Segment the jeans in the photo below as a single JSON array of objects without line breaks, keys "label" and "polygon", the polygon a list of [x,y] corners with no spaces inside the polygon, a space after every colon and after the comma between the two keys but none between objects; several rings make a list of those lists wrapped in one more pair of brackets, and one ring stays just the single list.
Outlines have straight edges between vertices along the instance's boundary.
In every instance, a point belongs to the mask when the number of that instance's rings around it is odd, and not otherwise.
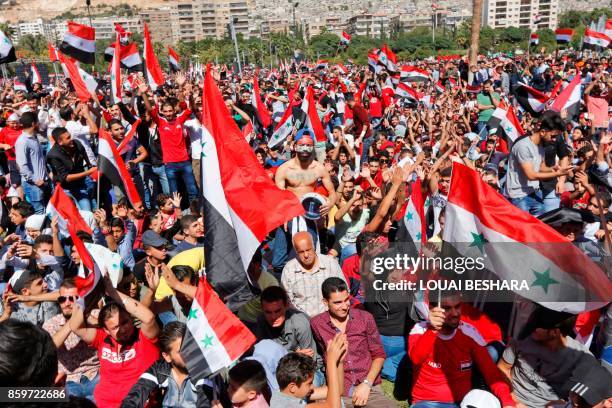
[{"label": "jeans", "polygon": [[89,188],[84,181],[79,188],[73,188],[69,190],[64,191],[75,200],[79,209],[87,211],[93,211],[92,200],[91,202]]},{"label": "jeans", "polygon": [[544,195],[543,202],[543,213],[547,213],[548,212],[559,208],[560,206],[560,197],[556,194],[556,190],[551,190],[551,191]]},{"label": "jeans", "polygon": [[178,320],[176,316],[173,312],[169,311],[165,311],[160,313],[159,312],[158,316],[161,322],[164,327],[169,323],[173,322]]},{"label": "jeans", "polygon": [[374,137],[370,136],[368,137],[363,139],[363,148],[361,160],[361,164],[367,162],[369,152],[369,148],[374,144]]},{"label": "jeans", "polygon": [[36,186],[33,182],[22,180],[22,184],[24,191],[25,196],[27,200],[32,206],[35,214],[45,214],[45,204],[48,188],[48,184],[46,183],[41,187]]},{"label": "jeans", "polygon": [[99,381],[99,374],[90,381],[86,376],[81,376],[80,382],[66,381],[66,390],[67,396],[73,396],[81,398],[86,398],[94,402],[94,398],[93,396],[95,387],[96,387]]},{"label": "jeans", "polygon": [[512,198],[511,203],[515,206],[537,217],[538,216],[544,213],[544,207],[543,203],[542,194],[540,190],[521,198]]},{"label": "jeans", "polygon": [[[169,195],[170,193],[170,188],[166,172],[166,169],[164,165],[159,166],[151,166],[151,169],[154,175],[157,176],[157,180],[160,184],[162,193]],[[154,198],[158,195],[154,194]]]},{"label": "jeans", "polygon": [[[483,129],[487,127],[487,122],[479,122],[481,121],[477,122],[477,132],[480,136],[480,134],[483,130]],[[487,136],[485,132],[485,140]],[[482,137],[481,138],[482,140]]]},{"label": "jeans", "polygon": [[431,401],[422,401],[410,406],[413,408],[458,408],[457,404],[452,403],[448,403]]},{"label": "jeans", "polygon": [[184,161],[180,162],[167,163],[165,166],[165,170],[168,180],[170,191],[174,192],[178,191],[178,185],[177,181],[180,176],[186,186],[189,202],[198,199],[198,193],[192,167],[190,161]]},{"label": "jeans", "polygon": [[387,336],[381,335],[382,344],[386,355],[381,373],[382,378],[386,379],[392,382],[395,382],[398,368],[401,360],[406,354],[406,339],[402,336]]}]

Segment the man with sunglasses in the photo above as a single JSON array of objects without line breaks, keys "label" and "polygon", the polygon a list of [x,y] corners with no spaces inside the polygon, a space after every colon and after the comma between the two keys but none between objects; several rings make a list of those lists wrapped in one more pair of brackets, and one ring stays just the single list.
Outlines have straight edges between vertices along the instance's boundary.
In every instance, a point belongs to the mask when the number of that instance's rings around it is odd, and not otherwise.
[{"label": "man with sunglasses", "polygon": [[67,395],[93,400],[93,391],[99,381],[99,370],[100,366],[96,350],[90,347],[75,334],[71,332],[68,322],[72,316],[73,307],[78,298],[78,291],[73,279],[67,279],[60,285],[58,303],[62,312],[44,322],[42,328],[50,334],[57,349],[58,365],[58,371],[62,376],[66,376],[66,387]]}]

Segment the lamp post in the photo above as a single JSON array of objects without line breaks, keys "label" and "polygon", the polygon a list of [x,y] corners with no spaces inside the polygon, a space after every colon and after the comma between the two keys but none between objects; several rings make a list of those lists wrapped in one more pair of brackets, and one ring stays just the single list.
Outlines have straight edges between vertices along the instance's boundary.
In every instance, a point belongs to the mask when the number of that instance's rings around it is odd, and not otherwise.
[{"label": "lamp post", "polygon": [[86,0],[86,4],[88,15],[90,26],[93,27],[91,15],[90,11],[91,1],[92,0]]},{"label": "lamp post", "polygon": [[231,17],[230,15],[230,32],[232,39],[234,43],[237,61],[238,65],[239,73],[242,74],[242,65],[241,63],[239,50],[238,46],[236,33],[234,24],[238,21],[238,17]]},{"label": "lamp post", "polygon": [[293,16],[293,24],[294,38],[297,44],[297,28],[296,17],[295,15],[296,9],[299,4],[297,1],[293,3],[292,4],[293,8],[292,12]]}]

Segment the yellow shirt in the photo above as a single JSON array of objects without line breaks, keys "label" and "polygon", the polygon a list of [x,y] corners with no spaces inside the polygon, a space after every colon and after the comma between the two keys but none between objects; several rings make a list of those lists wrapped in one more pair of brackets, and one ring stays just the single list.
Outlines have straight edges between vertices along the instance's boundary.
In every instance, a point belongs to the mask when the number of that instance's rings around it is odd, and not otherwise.
[{"label": "yellow shirt", "polygon": [[[189,266],[197,273],[205,266],[204,257],[204,248],[198,247],[181,252],[174,256],[168,264],[170,268],[176,265],[184,265]],[[164,278],[160,277],[160,282],[155,294],[155,300],[159,301],[174,294],[174,292],[167,284]]]}]

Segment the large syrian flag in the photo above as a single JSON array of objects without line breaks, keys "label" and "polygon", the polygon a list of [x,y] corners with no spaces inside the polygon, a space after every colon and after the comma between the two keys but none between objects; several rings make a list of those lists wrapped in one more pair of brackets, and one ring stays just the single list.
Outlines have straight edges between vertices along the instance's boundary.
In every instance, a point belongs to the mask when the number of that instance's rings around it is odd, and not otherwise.
[{"label": "large syrian flag", "polygon": [[76,92],[77,96],[82,103],[87,103],[92,96],[89,89],[87,85],[84,81],[81,75],[80,70],[72,59],[60,53],[59,56],[62,67],[69,78]]},{"label": "large syrian flag", "polygon": [[428,71],[421,69],[417,67],[404,65],[401,70],[400,77],[401,81],[418,82],[428,81],[430,76]]},{"label": "large syrian flag", "polygon": [[609,37],[603,32],[598,32],[587,27],[584,34],[583,41],[583,49],[589,49],[598,50],[603,49],[608,47],[611,41]]},{"label": "large syrian flag", "polygon": [[16,61],[16,56],[15,49],[9,37],[0,29],[0,64],[4,64]]},{"label": "large syrian flag", "polygon": [[482,259],[485,268],[502,280],[516,280],[527,283],[528,290],[513,290],[518,294],[553,310],[577,313],[602,307],[609,302],[612,291],[612,284],[604,272],[584,253],[552,228],[528,213],[514,206],[505,198],[482,180],[479,173],[461,164],[454,162],[447,205],[443,240],[451,244],[462,256]]},{"label": "large syrian flag", "polygon": [[424,207],[424,202],[422,192],[422,183],[420,178],[417,178],[417,181],[412,184],[412,190],[407,204],[405,213],[402,219],[405,227],[413,242],[418,243],[423,243],[427,242],[426,225]]},{"label": "large syrian flag", "polygon": [[177,72],[181,70],[180,61],[179,55],[169,46],[168,47],[168,59],[169,65],[171,69],[173,72]]},{"label": "large syrian flag", "polygon": [[89,234],[93,234],[93,231],[81,215],[75,203],[58,184],[55,189],[53,194],[47,206],[46,212],[50,220],[57,216],[58,222],[58,227],[66,237],[69,233],[68,226],[69,223],[76,231],[84,231]]},{"label": "large syrian flag", "polygon": [[140,71],[142,68],[142,60],[139,53],[137,44],[134,42],[132,42],[127,45],[121,47],[121,63],[122,67],[126,68],[129,72]]},{"label": "large syrian flag", "polygon": [[202,184],[205,236],[204,241],[207,279],[231,310],[235,310],[241,305],[252,298],[246,271],[256,250],[269,232],[293,218],[304,213],[304,209],[298,199],[292,192],[280,190],[266,174],[224,104],[222,96],[210,72],[204,79],[202,118],[202,176]]},{"label": "large syrian flag", "polygon": [[342,33],[341,40],[340,38],[341,43],[347,46],[350,44],[351,39],[351,35],[344,31]]},{"label": "large syrian flag", "polygon": [[579,70],[572,80],[561,92],[555,99],[551,106],[551,109],[557,112],[567,111],[567,118],[570,119],[576,117],[580,110],[581,96],[581,75]]},{"label": "large syrian flag", "polygon": [[374,51],[368,53],[368,64],[372,71],[377,74],[381,72],[384,68],[379,62],[378,50],[374,50]]},{"label": "large syrian flag", "polygon": [[390,71],[393,72],[397,71],[397,58],[395,54],[391,51],[385,43],[378,53],[378,62],[385,67]]},{"label": "large syrian flag", "polygon": [[88,90],[91,95],[95,95],[98,85],[98,83],[94,77],[81,68],[79,66],[78,71],[80,76]]},{"label": "large syrian flag", "polygon": [[417,102],[419,101],[420,97],[419,93],[415,89],[408,85],[401,82],[400,82],[395,89],[395,96],[399,97],[400,98],[404,98],[411,99]]},{"label": "large syrian flag", "polygon": [[556,43],[561,44],[566,44],[570,42],[574,33],[574,31],[575,30],[571,29],[560,28],[555,30]]},{"label": "large syrian flag", "polygon": [[301,109],[305,114],[305,120],[301,127],[309,129],[314,134],[316,142],[327,142],[328,139],[322,126],[314,100],[314,93],[313,89],[310,85],[307,89],[306,94],[302,102]]},{"label": "large syrian flag", "polygon": [[145,77],[150,87],[154,91],[164,83],[163,71],[161,69],[153,48],[147,24],[144,22],[144,50],[143,54],[145,61]]},{"label": "large syrian flag", "polygon": [[68,23],[68,29],[64,36],[63,40],[60,46],[59,50],[63,53],[81,62],[88,64],[94,64],[96,47],[95,42],[95,28],[69,21]]},{"label": "large syrian flag", "polygon": [[114,52],[114,56],[111,64],[110,71],[111,93],[111,99],[114,104],[121,102],[122,98],[122,91],[121,84],[122,86],[121,73],[121,53],[120,38],[117,33],[115,43]]},{"label": "large syrian flag", "polygon": [[512,106],[508,107],[497,107],[488,123],[487,122],[489,129],[497,128],[501,128],[510,142],[514,142],[516,139],[525,134]]},{"label": "large syrian flag", "polygon": [[543,93],[523,83],[519,82],[514,91],[518,102],[525,110],[534,115],[538,115],[545,109],[546,105],[549,100],[549,97]]},{"label": "large syrian flag", "polygon": [[197,291],[188,315],[187,328],[181,346],[180,352],[186,362],[189,373],[194,382],[209,378],[220,370],[229,366],[239,358],[255,343],[256,339],[252,332],[245,326],[235,314],[230,311],[205,278],[201,277],[199,281]]},{"label": "large syrian flag", "polygon": [[133,207],[137,203],[142,202],[132,178],[119,152],[116,147],[114,142],[109,132],[102,128],[99,131],[98,162],[98,166],[100,177],[106,178],[111,185],[118,187],[129,200]]},{"label": "large syrian flag", "polygon": [[261,98],[259,83],[258,72],[257,72],[254,77],[253,91],[251,104],[256,108],[260,122],[265,130],[272,124],[272,120],[269,112],[265,104]]}]

